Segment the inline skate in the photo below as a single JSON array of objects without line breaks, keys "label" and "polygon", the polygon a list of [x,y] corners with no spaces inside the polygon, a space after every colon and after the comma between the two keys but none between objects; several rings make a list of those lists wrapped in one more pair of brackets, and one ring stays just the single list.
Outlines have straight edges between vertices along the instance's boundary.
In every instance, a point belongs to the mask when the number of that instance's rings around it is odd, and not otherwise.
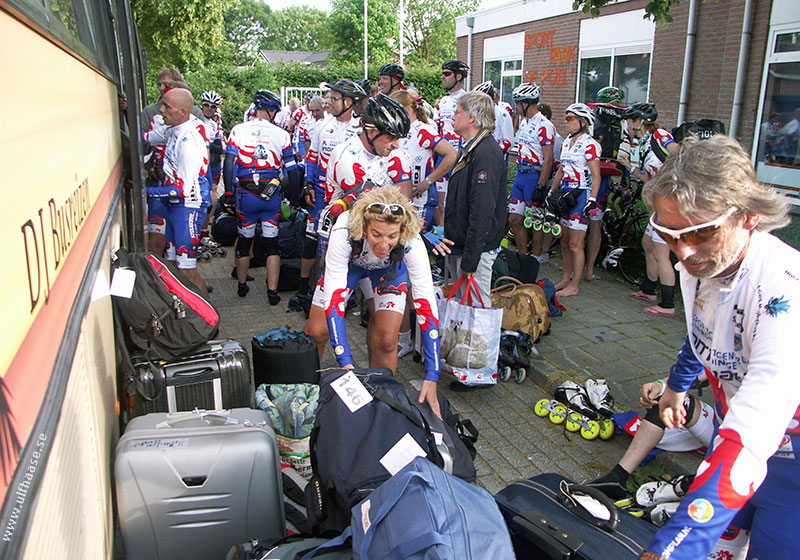
[{"label": "inline skate", "polygon": [[551,422],[558,425],[563,424],[568,432],[580,432],[581,437],[587,440],[601,439],[608,440],[613,436],[614,426],[611,420],[600,416],[591,406],[585,390],[581,385],[572,381],[565,381],[555,391],[555,400],[549,399],[541,399],[534,407],[534,413],[540,417],[548,416]]}]

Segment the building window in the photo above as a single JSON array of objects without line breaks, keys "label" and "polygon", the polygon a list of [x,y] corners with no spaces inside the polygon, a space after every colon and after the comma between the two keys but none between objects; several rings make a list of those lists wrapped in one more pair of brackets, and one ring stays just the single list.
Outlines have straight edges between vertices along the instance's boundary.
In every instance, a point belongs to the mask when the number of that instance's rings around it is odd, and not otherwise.
[{"label": "building window", "polygon": [[627,48],[615,53],[616,49],[602,49],[608,53],[593,51],[581,52],[578,94],[578,102],[595,102],[597,93],[602,88],[613,85],[625,91],[625,104],[629,105],[639,102],[647,102],[648,96],[651,52],[626,53]]},{"label": "building window", "polygon": [[782,191],[795,197],[800,197],[800,30],[790,29],[780,26],[772,31],[762,85],[762,95],[759,114],[759,125],[754,143],[754,152],[757,174],[760,181],[770,184]]},{"label": "building window", "polygon": [[513,105],[512,100],[512,95],[513,89],[522,83],[522,57],[513,59],[484,61],[484,81],[491,81],[498,92],[499,98]]}]

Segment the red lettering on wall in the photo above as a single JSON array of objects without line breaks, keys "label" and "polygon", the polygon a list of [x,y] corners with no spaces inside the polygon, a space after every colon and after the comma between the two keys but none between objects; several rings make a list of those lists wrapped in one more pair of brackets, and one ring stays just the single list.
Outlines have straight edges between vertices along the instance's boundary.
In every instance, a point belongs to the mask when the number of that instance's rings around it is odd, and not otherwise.
[{"label": "red lettering on wall", "polygon": [[555,30],[549,30],[549,31],[525,33],[525,41],[524,50],[531,50],[534,46],[537,48],[552,47]]}]

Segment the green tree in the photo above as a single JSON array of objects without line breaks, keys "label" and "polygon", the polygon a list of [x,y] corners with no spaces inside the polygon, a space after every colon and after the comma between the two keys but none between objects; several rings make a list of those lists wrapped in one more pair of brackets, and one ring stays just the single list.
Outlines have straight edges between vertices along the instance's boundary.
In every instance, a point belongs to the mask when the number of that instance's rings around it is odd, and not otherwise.
[{"label": "green tree", "polygon": [[[364,0],[333,0],[332,4],[333,10],[329,18],[332,55],[332,59],[353,62],[363,61],[364,43]],[[380,63],[394,60],[399,28],[398,21],[399,0],[368,0],[368,58],[370,62]]]},{"label": "green tree", "polygon": [[141,42],[146,54],[148,65],[148,76],[152,78],[162,67],[169,66],[175,67],[182,71],[202,65],[218,56],[223,47],[224,35],[223,16],[227,8],[237,0],[132,0],[132,10],[137,24]]},{"label": "green tree", "polygon": [[416,61],[428,64],[436,64],[456,57],[455,24],[455,17],[476,10],[478,6],[479,0],[408,0],[405,7],[405,24],[406,56],[412,61]]},{"label": "green tree", "polygon": [[273,12],[269,18],[269,25],[264,29],[260,42],[261,49],[313,51],[319,50],[327,46],[328,16],[324,11],[303,5],[286,8]]},{"label": "green tree", "polygon": [[[651,0],[645,7],[645,18],[651,19],[656,22],[664,22],[668,23],[674,21],[669,12],[672,6],[678,4],[681,0]],[[597,17],[600,13],[600,8],[617,0],[573,0],[573,10],[580,10],[586,13],[590,13],[593,17]]]},{"label": "green tree", "polygon": [[224,15],[224,26],[225,36],[234,57],[236,63],[243,64],[252,62],[256,57],[261,46],[262,38],[269,28],[272,11],[268,5],[259,0],[233,0]]}]

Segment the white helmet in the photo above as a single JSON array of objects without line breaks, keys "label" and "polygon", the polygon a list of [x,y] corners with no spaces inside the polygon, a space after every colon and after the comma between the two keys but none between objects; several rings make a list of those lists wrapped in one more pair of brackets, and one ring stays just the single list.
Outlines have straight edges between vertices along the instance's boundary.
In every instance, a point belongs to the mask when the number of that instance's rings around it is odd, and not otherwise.
[{"label": "white helmet", "polygon": [[219,106],[222,102],[222,97],[215,91],[212,90],[201,93],[201,102]]},{"label": "white helmet", "polygon": [[572,113],[576,115],[577,117],[586,119],[588,122],[588,131],[590,135],[593,134],[594,116],[593,112],[586,104],[580,103],[574,103],[565,109],[565,114]]},{"label": "white helmet", "polygon": [[512,98],[515,103],[518,102],[538,103],[540,98],[540,88],[534,83],[523,82],[512,91]]}]

